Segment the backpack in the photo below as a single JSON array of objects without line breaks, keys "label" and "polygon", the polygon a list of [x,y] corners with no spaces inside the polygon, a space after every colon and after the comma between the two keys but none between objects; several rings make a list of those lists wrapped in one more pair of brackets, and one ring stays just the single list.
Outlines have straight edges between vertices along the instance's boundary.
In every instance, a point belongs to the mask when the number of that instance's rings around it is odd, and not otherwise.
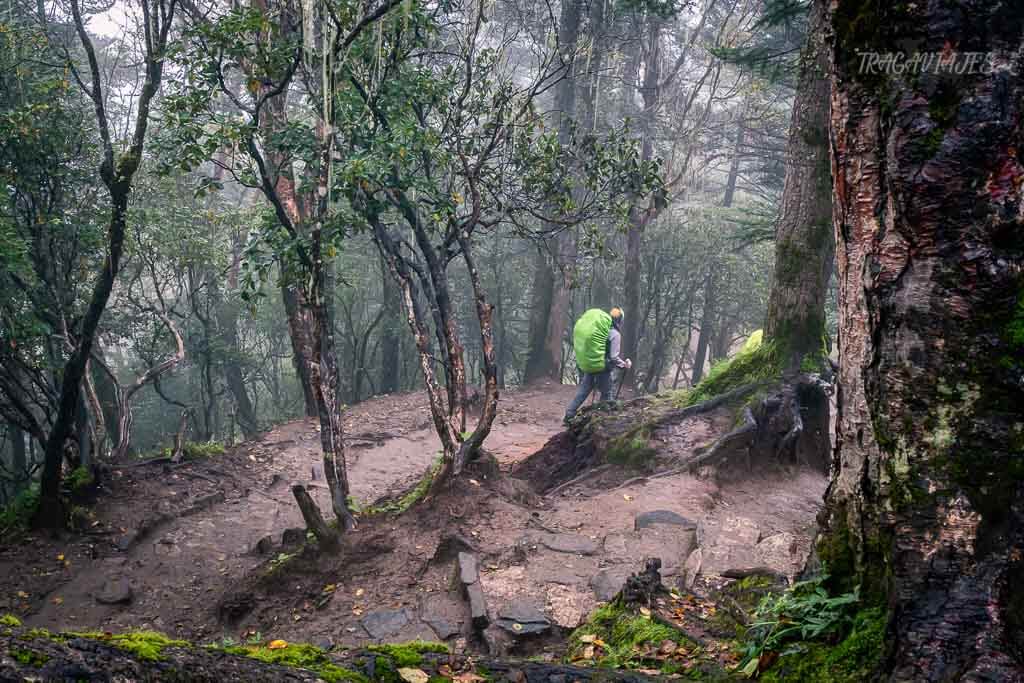
[{"label": "backpack", "polygon": [[606,357],[607,343],[613,320],[608,312],[595,308],[587,311],[581,316],[574,326],[573,333],[574,348],[577,364],[584,373],[592,374],[604,371],[606,367]]}]

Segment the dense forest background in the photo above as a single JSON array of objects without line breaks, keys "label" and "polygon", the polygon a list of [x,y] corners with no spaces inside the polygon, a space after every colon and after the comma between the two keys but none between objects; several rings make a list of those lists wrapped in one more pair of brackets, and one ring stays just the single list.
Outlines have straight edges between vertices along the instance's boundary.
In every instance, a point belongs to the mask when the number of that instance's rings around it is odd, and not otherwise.
[{"label": "dense forest background", "polygon": [[[520,147],[502,139],[480,155],[493,172],[480,203],[487,216],[472,232],[475,266],[492,311],[498,386],[516,386],[539,378],[572,383],[576,373],[568,331],[577,316],[589,307],[626,307],[626,353],[637,361],[626,392],[689,387],[763,323],[772,271],[774,227],[782,193],[797,60],[806,28],[805,8],[714,0],[698,3],[472,3],[400,9],[351,44],[345,53],[381,108],[403,118],[405,105],[424,116],[399,134],[374,123],[365,107],[337,112],[338,124],[366,136],[363,148],[333,155],[324,250],[341,404],[422,387],[422,372],[398,287],[368,220],[346,199],[364,161],[394,154],[424,157],[407,169],[418,202],[442,230],[439,212],[466,216],[465,179],[443,148],[489,131],[488,108],[500,101],[514,117],[513,134],[531,138]],[[126,204],[122,257],[87,362],[73,430],[73,462],[157,451],[178,441],[234,443],[276,422],[317,411],[302,330],[308,324],[299,241],[283,230],[264,179],[293,196],[296,224],[315,212],[318,98],[323,96],[321,65],[329,57],[299,29],[300,6],[186,5],[166,20],[162,88],[151,96],[149,129]],[[4,501],[38,480],[46,442],[58,417],[63,376],[108,253],[109,190],[98,168],[131,143],[146,85],[139,66],[149,49],[139,8],[115,5],[51,6],[9,1],[4,11],[2,112],[5,201],[2,224],[3,344],[0,377]],[[468,267],[448,242],[445,267],[450,286],[450,317],[464,348],[466,377],[482,386],[483,352]],[[438,328],[437,304],[419,290],[427,330]],[[318,14],[315,41],[340,30]],[[408,74],[383,53],[391,47],[413,63]],[[535,176],[508,182],[530,162]],[[410,21],[423,34],[403,43]],[[435,349],[434,365],[443,373],[444,355]],[[428,262],[407,243],[408,259]],[[433,93],[420,102],[412,88]],[[94,116],[98,92],[104,119]],[[264,159],[246,152],[252,141]],[[600,155],[602,168],[585,168]]]}]

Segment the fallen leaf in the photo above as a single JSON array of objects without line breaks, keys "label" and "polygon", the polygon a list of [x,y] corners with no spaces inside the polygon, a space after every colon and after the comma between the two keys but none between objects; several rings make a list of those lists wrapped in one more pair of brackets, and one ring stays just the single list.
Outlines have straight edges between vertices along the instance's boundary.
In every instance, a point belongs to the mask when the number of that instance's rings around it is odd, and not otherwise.
[{"label": "fallen leaf", "polygon": [[588,645],[583,652],[583,659],[594,659],[595,649],[593,645]]},{"label": "fallen leaf", "polygon": [[356,590],[355,595],[357,597],[361,597],[364,593],[365,592],[363,588],[360,588]]},{"label": "fallen leaf", "polygon": [[486,681],[487,679],[471,672],[458,674],[452,677],[453,682],[458,683],[476,683],[482,681]]},{"label": "fallen leaf", "polygon": [[335,590],[336,586],[335,584],[328,584],[323,588],[322,592],[327,593],[331,593]]},{"label": "fallen leaf", "polygon": [[63,562],[65,559],[65,555],[63,554],[58,554],[56,558],[58,562]]},{"label": "fallen leaf", "polygon": [[59,596],[53,598],[53,601],[52,601],[54,605],[59,605],[63,603],[63,598]]},{"label": "fallen leaf", "polygon": [[29,594],[23,591],[19,591],[15,594],[20,598],[25,599],[29,598]]},{"label": "fallen leaf", "polygon": [[430,678],[423,670],[415,668],[399,668],[398,673],[402,680],[408,683],[428,683]]},{"label": "fallen leaf", "polygon": [[580,637],[579,641],[586,644],[590,644],[594,643],[597,638],[597,636],[593,634],[587,634]]},{"label": "fallen leaf", "polygon": [[630,502],[634,499],[633,496],[627,494],[623,494],[623,499],[628,502]]},{"label": "fallen leaf", "polygon": [[279,639],[270,642],[267,647],[273,650],[280,649],[284,649],[288,647],[287,641]]},{"label": "fallen leaf", "polygon": [[645,607],[640,607],[640,614],[644,616],[649,618],[651,615],[651,611],[649,608]]}]

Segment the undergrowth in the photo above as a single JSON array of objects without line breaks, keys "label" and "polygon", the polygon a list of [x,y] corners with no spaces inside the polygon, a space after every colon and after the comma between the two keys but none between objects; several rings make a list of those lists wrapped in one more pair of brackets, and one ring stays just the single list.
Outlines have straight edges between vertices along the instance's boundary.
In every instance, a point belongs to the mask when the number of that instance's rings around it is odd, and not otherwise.
[{"label": "undergrowth", "polygon": [[[780,593],[770,593],[761,600],[745,633],[742,649],[742,659],[737,670],[750,677],[754,677],[776,659],[791,661],[794,656],[812,651],[835,660],[841,648],[827,645],[838,643],[845,633],[848,639],[856,634],[856,643],[864,642],[863,633],[869,627],[864,617],[871,610],[857,611],[860,598],[858,590],[836,596],[830,596],[824,586],[829,578],[824,574],[809,580],[795,584],[791,589]],[[850,662],[851,667],[861,666],[862,662]],[[833,680],[860,680],[856,679],[837,678]],[[806,680],[825,680],[820,677]]]},{"label": "undergrowth", "polygon": [[32,517],[38,507],[39,499],[39,484],[34,484],[21,492],[9,503],[0,510],[0,532],[7,532],[15,530],[23,530],[27,528]]}]

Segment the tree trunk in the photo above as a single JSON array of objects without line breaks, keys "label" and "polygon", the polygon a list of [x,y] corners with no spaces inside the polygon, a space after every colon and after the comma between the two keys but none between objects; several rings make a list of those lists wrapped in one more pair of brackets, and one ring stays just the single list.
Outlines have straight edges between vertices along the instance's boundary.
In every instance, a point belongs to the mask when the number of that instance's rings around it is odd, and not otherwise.
[{"label": "tree trunk", "polygon": [[[1020,411],[1024,401],[1024,311],[1021,274],[1024,270],[1024,170],[1017,151],[1024,148],[1024,13],[1017,4],[970,0],[958,3],[878,4],[867,14],[861,2],[833,2],[831,25],[835,30],[831,120],[840,317],[837,439],[818,552],[836,581],[862,587],[862,595],[890,607],[889,648],[883,670],[890,681],[1019,680],[1024,674],[1024,621],[1020,586],[1024,576],[1024,455]],[[869,54],[896,45],[912,45],[925,58],[951,53],[961,64],[974,53],[990,60],[960,74],[932,63],[931,68],[884,74]]]},{"label": "tree trunk", "polygon": [[[622,355],[627,358],[637,358],[641,317],[642,240],[647,224],[656,217],[657,209],[653,199],[648,199],[647,206],[640,206],[642,198],[638,196],[634,198],[629,214],[624,269],[624,303],[625,313],[622,336]],[[646,164],[654,157],[653,138],[658,108],[660,104],[661,19],[653,13],[648,19],[649,23],[644,52],[644,76],[640,91],[643,101],[643,109],[639,115],[639,126],[641,137],[641,161]],[[634,384],[634,371],[630,369],[624,371],[621,381],[623,386]],[[638,41],[637,50],[641,49]]]},{"label": "tree trunk", "polygon": [[828,147],[828,85],[829,56],[825,33],[826,9],[822,3],[814,2],[810,12],[806,45],[802,53],[796,97],[793,106],[787,149],[786,172],[780,219],[776,229],[775,264],[765,326],[765,339],[777,344],[782,357],[789,368],[799,367],[804,355],[821,353],[825,324],[825,302],[834,260],[835,242],[831,226],[831,189]]},{"label": "tree trunk", "polygon": [[314,418],[318,413],[310,365],[313,346],[311,325],[304,301],[304,298],[294,285],[284,284],[282,288],[282,296],[286,313],[293,356],[293,365],[303,393],[305,416]]},{"label": "tree trunk", "polygon": [[400,293],[390,274],[387,270],[386,263],[381,258],[381,267],[383,299],[385,310],[381,339],[381,362],[380,393],[389,394],[397,392],[400,386],[400,346],[399,329],[401,314],[401,302]]},{"label": "tree trunk", "polygon": [[23,490],[28,482],[28,461],[26,454],[25,432],[19,427],[13,424],[9,424],[8,426],[12,457],[11,462],[11,468],[13,472],[13,490],[15,496]]},{"label": "tree trunk", "polygon": [[214,275],[211,281],[211,297],[215,301],[218,317],[218,330],[222,345],[222,352],[226,352],[226,357],[222,359],[222,368],[226,384],[234,400],[236,420],[246,439],[254,438],[258,432],[258,422],[254,408],[246,387],[240,359],[241,351],[239,347],[238,320],[240,308],[237,302],[238,290],[238,273],[241,260],[241,235],[236,234],[232,241],[232,261],[228,273],[227,285],[228,291],[226,297],[222,297]]},{"label": "tree trunk", "polygon": [[531,301],[529,335],[529,353],[525,369],[524,382],[528,384],[545,378],[559,380],[561,358],[553,359],[547,351],[545,345],[551,311],[554,286],[554,271],[543,249],[538,249],[535,262]]},{"label": "tree trunk", "polygon": [[[549,297],[546,292],[547,278],[538,271],[534,286],[541,288],[534,297],[534,305],[540,304],[542,309],[534,312],[536,319],[531,318],[531,323],[543,319],[546,323],[543,334],[531,325],[531,348],[526,380],[530,381],[545,377],[560,383],[562,379],[562,354],[574,283],[577,252],[576,237],[574,230],[564,229],[551,241],[553,252],[554,268],[550,276],[551,288]],[[580,34],[581,0],[566,0],[562,3],[559,27],[558,46],[564,66],[564,73],[555,90],[555,107],[558,118],[558,137],[560,145],[570,144],[576,111],[576,56]],[[542,254],[538,266],[547,263]],[[543,310],[544,302],[549,305]]]},{"label": "tree trunk", "polygon": [[716,271],[717,265],[713,263],[705,281],[703,307],[697,346],[692,371],[691,385],[696,386],[702,378],[711,338],[713,334],[715,314],[717,307],[717,294]]}]

